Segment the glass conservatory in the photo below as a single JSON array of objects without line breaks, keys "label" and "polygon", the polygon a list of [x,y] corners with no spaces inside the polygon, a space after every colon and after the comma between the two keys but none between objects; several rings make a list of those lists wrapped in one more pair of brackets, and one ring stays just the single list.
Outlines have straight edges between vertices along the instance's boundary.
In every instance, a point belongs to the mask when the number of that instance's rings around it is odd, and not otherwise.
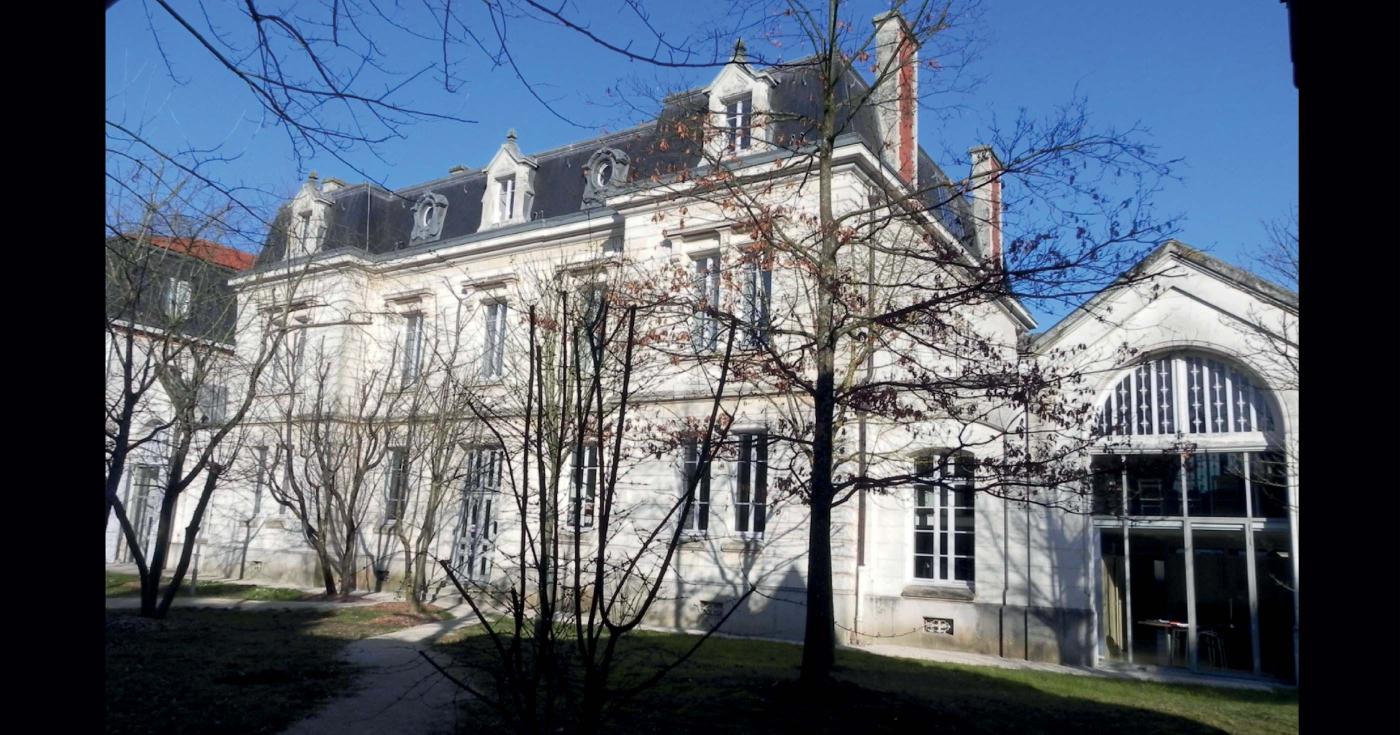
[{"label": "glass conservatory", "polygon": [[1288,680],[1294,679],[1294,571],[1287,456],[1277,406],[1269,390],[1245,370],[1213,355],[1185,352],[1154,357],[1125,370],[1103,397],[1097,413],[1097,445],[1092,459],[1094,511],[1100,576],[1097,592],[1099,651],[1106,661],[1186,668],[1199,672],[1245,674]]}]

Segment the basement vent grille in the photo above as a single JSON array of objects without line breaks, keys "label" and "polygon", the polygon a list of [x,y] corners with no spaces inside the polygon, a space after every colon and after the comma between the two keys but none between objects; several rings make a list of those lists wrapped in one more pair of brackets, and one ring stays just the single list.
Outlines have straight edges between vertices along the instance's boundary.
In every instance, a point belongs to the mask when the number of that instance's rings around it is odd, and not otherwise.
[{"label": "basement vent grille", "polygon": [[703,622],[716,622],[723,617],[724,611],[724,603],[719,601],[702,601],[699,603],[700,609],[700,616]]},{"label": "basement vent grille", "polygon": [[947,618],[923,617],[923,629],[925,633],[952,636],[954,632],[954,623],[952,619]]}]

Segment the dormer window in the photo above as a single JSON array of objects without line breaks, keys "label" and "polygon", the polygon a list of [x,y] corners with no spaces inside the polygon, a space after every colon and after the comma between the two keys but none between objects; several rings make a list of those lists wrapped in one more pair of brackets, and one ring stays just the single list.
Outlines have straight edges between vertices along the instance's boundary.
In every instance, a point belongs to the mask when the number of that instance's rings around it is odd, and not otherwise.
[{"label": "dormer window", "polygon": [[445,197],[439,194],[428,193],[422,196],[414,207],[414,224],[411,236],[411,242],[417,243],[436,239],[441,235],[447,209],[447,201]]},{"label": "dormer window", "polygon": [[731,150],[748,150],[751,146],[752,98],[750,93],[726,101],[725,132],[727,148]]},{"label": "dormer window", "polygon": [[531,211],[534,198],[534,181],[538,162],[521,154],[517,145],[514,130],[508,133],[506,142],[497,153],[485,170],[485,185],[482,192],[481,228],[498,227],[528,221],[537,217],[540,213]]},{"label": "dormer window", "polygon": [[516,192],[516,179],[514,175],[496,179],[496,193],[495,223],[503,223],[513,217]]}]

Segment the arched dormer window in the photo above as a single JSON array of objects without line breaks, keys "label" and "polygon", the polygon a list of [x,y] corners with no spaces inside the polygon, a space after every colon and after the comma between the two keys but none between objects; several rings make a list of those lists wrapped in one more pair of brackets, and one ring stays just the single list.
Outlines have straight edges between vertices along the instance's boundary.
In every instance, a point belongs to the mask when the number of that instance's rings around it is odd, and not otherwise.
[{"label": "arched dormer window", "polygon": [[1173,353],[1144,361],[1126,371],[1102,400],[1097,412],[1097,431],[1102,436],[1155,436],[1248,433],[1271,433],[1277,431],[1275,411],[1267,390],[1244,371],[1220,358],[1202,353]]}]

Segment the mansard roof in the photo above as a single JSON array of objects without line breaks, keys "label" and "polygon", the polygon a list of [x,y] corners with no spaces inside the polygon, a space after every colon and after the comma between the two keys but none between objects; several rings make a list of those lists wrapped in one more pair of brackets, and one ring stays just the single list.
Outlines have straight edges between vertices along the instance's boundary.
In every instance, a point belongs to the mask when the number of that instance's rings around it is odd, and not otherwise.
[{"label": "mansard roof", "polygon": [[[534,179],[534,198],[528,220],[550,220],[580,213],[584,208],[585,179],[583,169],[591,156],[601,148],[617,148],[629,156],[631,183],[661,179],[698,166],[703,158],[695,143],[680,136],[680,122],[707,109],[705,88],[697,88],[667,97],[657,118],[636,127],[528,156],[538,164]],[[439,236],[431,242],[413,244],[414,250],[457,242],[476,233],[482,221],[482,202],[488,183],[485,170],[455,170],[452,176],[392,191],[367,182],[323,194],[331,202],[320,251],[351,249],[374,255],[387,255],[410,248],[414,206],[425,193],[437,194],[447,200],[447,210]],[[768,68],[759,75],[771,84],[772,139],[793,150],[813,139],[820,111],[819,72],[815,57]],[[970,208],[963,196],[952,193],[948,178],[921,149],[918,165],[922,196],[932,213],[956,236],[971,241]],[[839,133],[852,134],[876,153],[881,149],[875,109],[863,104],[842,125]],[[258,263],[266,264],[282,260],[293,214],[285,205],[273,224]],[[847,65],[837,92],[846,100],[869,88],[860,74]],[[493,229],[493,234],[531,226],[526,222]]]},{"label": "mansard roof", "polygon": [[[106,312],[108,318],[158,330],[174,330],[191,337],[229,343],[233,341],[236,318],[236,298],[228,280],[253,266],[254,255],[202,239],[124,234],[106,238]],[[170,278],[189,283],[189,314],[175,322],[164,312]]]}]

